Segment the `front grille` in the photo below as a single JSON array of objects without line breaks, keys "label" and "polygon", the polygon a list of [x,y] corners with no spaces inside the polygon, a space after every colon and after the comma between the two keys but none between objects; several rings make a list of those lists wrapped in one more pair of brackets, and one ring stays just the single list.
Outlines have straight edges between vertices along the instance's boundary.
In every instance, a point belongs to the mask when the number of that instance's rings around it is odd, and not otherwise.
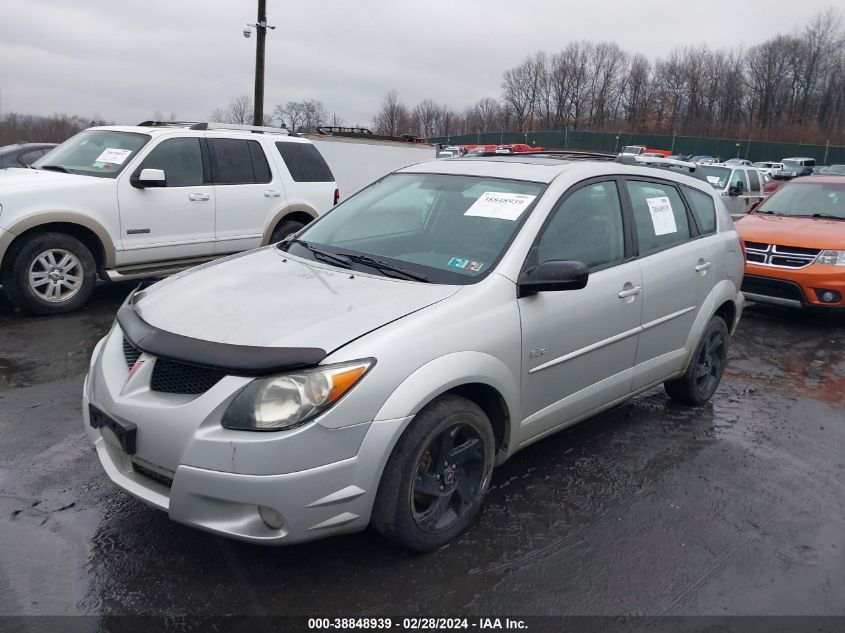
[{"label": "front grille", "polygon": [[139,358],[142,352],[131,344],[125,336],[123,338],[123,352],[128,368],[131,369]]},{"label": "front grille", "polygon": [[798,269],[806,267],[814,262],[820,251],[817,249],[752,242],[746,242],[747,256],[747,261],[760,265],[773,267]]},{"label": "front grille", "polygon": [[[150,385],[152,391],[168,393],[198,395],[206,392],[226,375],[224,371],[209,369],[188,364],[161,358],[157,358],[153,367]],[[142,351],[131,344],[124,335],[123,342],[123,352],[128,368],[132,368],[141,355]]]},{"label": "front grille", "polygon": [[150,386],[151,390],[166,393],[199,395],[207,391],[226,375],[224,371],[209,369],[160,358],[157,359],[153,368]]},{"label": "front grille", "polygon": [[746,275],[743,280],[741,290],[748,293],[765,296],[792,300],[804,303],[805,299],[803,293],[798,285],[792,282],[761,277],[748,276]]},{"label": "front grille", "polygon": [[132,465],[134,471],[141,475],[165,486],[169,488],[172,487],[173,482],[172,478],[144,466],[134,461],[133,460]]}]

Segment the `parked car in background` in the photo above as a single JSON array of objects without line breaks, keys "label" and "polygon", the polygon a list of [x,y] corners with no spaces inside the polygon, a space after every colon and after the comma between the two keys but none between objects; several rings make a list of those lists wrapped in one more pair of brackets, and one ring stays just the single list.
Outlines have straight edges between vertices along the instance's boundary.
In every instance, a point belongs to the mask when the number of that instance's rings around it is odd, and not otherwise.
[{"label": "parked car in background", "polygon": [[0,147],[0,169],[9,168],[26,168],[58,145],[54,143],[27,143],[24,142]]},{"label": "parked car in background", "polygon": [[780,161],[782,162],[784,169],[789,169],[812,168],[816,167],[816,161],[814,158],[802,157],[794,157],[790,158],[785,158]]},{"label": "parked car in background", "polygon": [[682,161],[687,162],[691,162],[692,158],[692,154],[672,154],[665,157],[668,159]]},{"label": "parked car in background", "polygon": [[691,162],[699,164],[717,164],[722,162],[720,158],[707,155],[696,155],[691,157]]},{"label": "parked car in background", "polygon": [[734,218],[739,217],[747,213],[752,206],[762,200],[765,194],[763,190],[763,176],[755,169],[742,166],[724,165],[712,165],[700,164],[696,170],[697,175],[702,176],[718,192],[729,211]]},{"label": "parked car in background", "polygon": [[746,159],[736,158],[730,158],[725,161],[724,164],[734,166],[752,166],[752,162]]},{"label": "parked car in background", "polygon": [[748,299],[758,302],[829,312],[838,310],[845,311],[845,179],[837,176],[817,176],[796,179],[784,184],[746,217],[736,223],[737,229],[745,241],[747,250],[747,263],[742,289]]},{"label": "parked car in background", "polygon": [[781,170],[784,164],[776,162],[763,161],[753,163],[752,166],[762,173],[765,173],[771,176],[776,172]]},{"label": "parked car in background", "polygon": [[664,150],[649,148],[643,145],[629,145],[622,148],[620,155],[625,156],[629,155],[636,156],[647,154],[652,157],[668,157],[671,152]]},{"label": "parked car in background", "polygon": [[791,165],[784,163],[784,167],[780,170],[773,173],[772,177],[776,180],[789,180],[793,178],[812,175],[814,171],[812,167]]},{"label": "parked car in background", "polygon": [[741,243],[721,200],[706,183],[670,170],[593,160],[571,160],[550,154],[425,162],[385,176],[282,243],[196,268],[135,293],[118,312],[117,323],[95,348],[83,392],[85,430],[106,473],[119,487],[179,522],[219,534],[262,544],[288,544],[362,530],[369,525],[407,548],[424,551],[443,546],[469,527],[479,512],[494,467],[530,444],[662,383],[671,399],[693,406],[705,404],[715,391],[725,370],[729,341],[743,311]]},{"label": "parked car in background", "polygon": [[332,207],[339,195],[331,170],[310,140],[292,137],[282,129],[241,127],[222,124],[145,122],[137,126],[108,126],[85,129],[25,169],[0,169],[0,279],[9,298],[22,309],[35,314],[55,314],[76,310],[88,301],[98,275],[105,280],[139,279],[167,275],[215,258],[281,240]]}]

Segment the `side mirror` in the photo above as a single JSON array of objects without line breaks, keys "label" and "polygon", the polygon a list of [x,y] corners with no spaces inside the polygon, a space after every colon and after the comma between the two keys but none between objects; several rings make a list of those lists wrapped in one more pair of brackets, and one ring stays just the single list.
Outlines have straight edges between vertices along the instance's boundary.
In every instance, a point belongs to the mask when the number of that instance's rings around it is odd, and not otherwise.
[{"label": "side mirror", "polygon": [[518,285],[518,297],[529,296],[544,291],[555,291],[576,290],[584,288],[588,283],[589,270],[585,263],[574,261],[550,260],[527,269],[520,274]]},{"label": "side mirror", "polygon": [[734,185],[730,186],[728,192],[730,196],[737,196],[741,195],[744,191],[744,184],[741,182],[739,182]]},{"label": "side mirror", "polygon": [[161,187],[166,187],[166,176],[164,170],[159,169],[143,168],[138,176],[131,179],[131,184],[138,188]]}]

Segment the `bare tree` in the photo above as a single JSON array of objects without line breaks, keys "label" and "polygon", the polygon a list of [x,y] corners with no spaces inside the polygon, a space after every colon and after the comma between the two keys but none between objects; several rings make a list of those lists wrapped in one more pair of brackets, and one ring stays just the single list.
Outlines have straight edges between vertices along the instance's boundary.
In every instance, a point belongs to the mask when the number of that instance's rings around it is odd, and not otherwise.
[{"label": "bare tree", "polygon": [[250,125],[253,121],[253,110],[251,97],[246,96],[234,97],[226,108],[216,108],[209,117],[211,121],[221,123],[227,123],[243,125]]},{"label": "bare tree", "polygon": [[398,93],[394,88],[385,95],[381,107],[374,118],[373,123],[374,131],[378,134],[390,136],[396,136],[409,131],[410,123],[410,114],[407,107],[399,100]]}]

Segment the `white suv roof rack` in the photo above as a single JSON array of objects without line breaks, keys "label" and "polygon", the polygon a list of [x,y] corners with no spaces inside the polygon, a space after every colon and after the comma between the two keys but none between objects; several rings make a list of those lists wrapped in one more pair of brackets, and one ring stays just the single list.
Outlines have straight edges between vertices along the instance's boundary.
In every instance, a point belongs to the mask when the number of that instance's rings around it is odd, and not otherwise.
[{"label": "white suv roof rack", "polygon": [[138,126],[149,127],[186,127],[192,130],[221,130],[242,131],[265,134],[272,134],[289,135],[289,131],[285,128],[258,126],[224,123],[199,122],[187,121],[156,121],[150,120],[139,123]]}]

